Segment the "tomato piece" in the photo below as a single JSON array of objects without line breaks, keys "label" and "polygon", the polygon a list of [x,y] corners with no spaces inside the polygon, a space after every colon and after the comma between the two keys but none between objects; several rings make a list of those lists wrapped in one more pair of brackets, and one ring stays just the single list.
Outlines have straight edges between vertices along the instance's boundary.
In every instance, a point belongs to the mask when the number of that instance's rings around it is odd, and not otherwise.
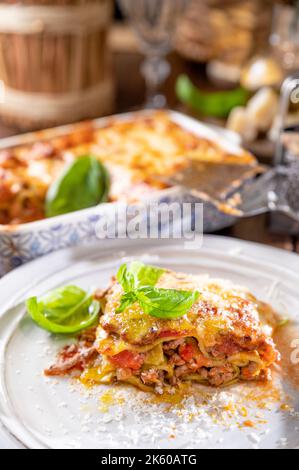
[{"label": "tomato piece", "polygon": [[194,358],[195,358],[198,353],[198,348],[196,348],[193,344],[189,343],[185,343],[185,344],[179,346],[179,354],[181,358],[187,362],[189,362]]},{"label": "tomato piece", "polygon": [[115,365],[120,368],[127,368],[135,370],[138,370],[142,365],[144,361],[144,360],[142,355],[128,350],[124,350],[124,351],[109,358],[110,361]]}]

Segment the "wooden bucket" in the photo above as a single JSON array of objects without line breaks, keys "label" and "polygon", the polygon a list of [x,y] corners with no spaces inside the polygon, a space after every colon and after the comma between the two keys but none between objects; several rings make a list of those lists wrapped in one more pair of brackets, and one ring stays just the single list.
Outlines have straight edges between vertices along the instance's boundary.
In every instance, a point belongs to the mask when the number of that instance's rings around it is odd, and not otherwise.
[{"label": "wooden bucket", "polygon": [[13,4],[10,0],[0,4],[0,78],[2,85],[0,92],[0,114],[4,120],[23,129],[35,129],[99,116],[112,112],[114,97],[114,85],[112,76],[110,54],[107,45],[107,33],[111,20],[113,8],[113,0],[26,0]]}]

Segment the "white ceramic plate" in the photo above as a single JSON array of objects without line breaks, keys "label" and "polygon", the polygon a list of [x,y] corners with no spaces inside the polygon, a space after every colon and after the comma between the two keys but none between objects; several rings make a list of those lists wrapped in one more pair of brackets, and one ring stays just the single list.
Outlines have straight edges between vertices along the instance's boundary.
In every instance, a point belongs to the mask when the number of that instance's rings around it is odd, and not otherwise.
[{"label": "white ceramic plate", "polygon": [[[202,248],[187,250],[182,244],[166,243],[159,246],[135,242],[125,246],[120,241],[106,242],[92,246],[63,250],[35,261],[9,274],[0,281],[1,304],[0,325],[0,413],[3,426],[0,435],[0,447],[61,448],[204,448],[298,447],[299,442],[299,396],[284,384],[278,384],[294,398],[292,405],[295,411],[280,410],[281,400],[272,400],[272,394],[261,402],[251,399],[261,393],[255,386],[238,385],[229,389],[216,391],[203,387],[203,403],[196,405],[192,397],[186,401],[184,407],[171,407],[166,410],[164,404],[148,403],[148,396],[134,389],[123,387],[110,387],[101,386],[90,389],[68,379],[45,378],[42,372],[52,361],[63,340],[53,337],[37,327],[26,317],[23,302],[29,296],[42,293],[62,284],[75,283],[85,288],[92,286],[104,287],[123,259],[141,257],[146,261],[177,270],[194,273],[207,273],[214,277],[226,278],[248,287],[260,298],[271,303],[283,313],[295,319],[299,311],[299,259],[297,255],[263,246],[221,237],[205,236]],[[245,420],[253,420],[255,428],[240,426]],[[250,396],[242,408],[245,394]]]}]

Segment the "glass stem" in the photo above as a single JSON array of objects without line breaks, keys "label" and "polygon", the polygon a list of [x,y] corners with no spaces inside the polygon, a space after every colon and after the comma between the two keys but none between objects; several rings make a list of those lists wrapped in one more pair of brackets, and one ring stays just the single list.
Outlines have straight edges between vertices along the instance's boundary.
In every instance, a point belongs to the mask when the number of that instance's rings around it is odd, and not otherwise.
[{"label": "glass stem", "polygon": [[160,93],[161,86],[169,75],[170,73],[170,66],[168,62],[164,56],[148,55],[142,65],[141,71],[145,79],[146,85],[146,92],[147,100],[145,106],[148,108],[163,108],[167,105],[167,100],[165,96]]}]

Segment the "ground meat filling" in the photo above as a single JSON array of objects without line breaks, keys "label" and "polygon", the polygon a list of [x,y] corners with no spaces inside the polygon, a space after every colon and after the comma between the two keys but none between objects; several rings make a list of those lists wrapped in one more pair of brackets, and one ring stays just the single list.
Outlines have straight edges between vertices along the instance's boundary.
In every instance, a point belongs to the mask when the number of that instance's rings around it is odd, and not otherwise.
[{"label": "ground meat filling", "polygon": [[85,348],[80,348],[77,344],[73,344],[69,346],[65,346],[59,355],[57,363],[56,363],[49,368],[44,371],[46,376],[52,376],[65,375],[71,372],[76,370],[83,371],[98,355],[97,351],[95,347]]},{"label": "ground meat filling", "polygon": [[[202,354],[198,346],[197,341],[193,338],[182,338],[163,343],[163,351],[168,363],[174,366],[174,375],[170,378],[166,372],[159,369],[152,368],[139,374],[144,384],[162,388],[164,384],[177,385],[179,381],[187,379],[189,375],[196,374],[204,381],[215,387],[232,382],[236,376],[236,368],[229,363],[217,366],[213,366],[213,362]],[[209,351],[212,357],[224,360],[229,356],[245,350],[241,345],[236,342],[230,337],[225,337],[223,341],[213,347]],[[270,371],[261,371],[257,363],[252,361],[246,366],[242,367],[240,373],[243,380],[268,380]],[[268,348],[265,345],[265,351],[268,352]]]},{"label": "ground meat filling", "polygon": [[208,379],[210,384],[214,386],[219,386],[225,383],[232,381],[234,377],[234,371],[233,367],[229,364],[224,364],[226,365],[211,368],[208,372]]},{"label": "ground meat filling", "polygon": [[[229,364],[223,366],[211,367],[212,364],[208,358],[204,357],[199,348],[197,341],[193,338],[185,338],[179,340],[168,342],[163,345],[164,354],[168,357],[168,362],[174,365],[174,378],[172,382],[177,383],[179,378],[180,380],[189,375],[196,374],[203,380],[208,381],[211,385],[218,386],[230,381],[234,379],[235,372],[234,368]],[[224,350],[228,349],[225,344]],[[221,356],[224,354],[221,350]]]},{"label": "ground meat filling", "polygon": [[235,376],[235,368],[230,364],[214,367],[209,358],[204,357],[199,348],[197,341],[193,338],[181,338],[176,340],[165,342],[163,346],[164,355],[167,359],[167,363],[174,366],[174,373],[171,377],[166,371],[154,367],[144,370],[143,365],[146,364],[146,354],[133,353],[129,351],[125,351],[111,358],[111,362],[118,366],[116,374],[117,380],[126,380],[134,375],[139,376],[144,385],[152,386],[156,392],[161,393],[165,385],[176,385],[181,381],[187,379],[191,374],[196,374],[203,380],[214,386],[218,386],[233,380]]},{"label": "ground meat filling", "polygon": [[95,328],[84,331],[79,337],[78,342],[70,345],[66,345],[58,354],[56,363],[44,371],[46,376],[63,376],[77,371],[82,372],[86,367],[91,365],[98,357],[98,353],[94,345],[96,334]]},{"label": "ground meat filling", "polygon": [[164,371],[152,368],[146,371],[142,372],[141,373],[141,379],[144,384],[149,385],[162,385],[164,377]]},{"label": "ground meat filling", "polygon": [[[201,351],[195,338],[180,338],[163,343],[163,351],[167,364],[173,365],[173,374],[154,366],[150,367],[146,361],[146,353],[142,353],[126,350],[108,358],[116,369],[116,381],[126,381],[134,376],[139,377],[144,385],[153,387],[156,393],[163,393],[164,386],[173,386],[195,374],[203,381],[217,387],[232,381],[236,375],[236,368],[229,363],[215,366],[215,359],[224,360],[231,355],[246,350],[231,337],[227,336],[208,350],[211,358],[204,356]],[[58,356],[57,362],[45,371],[46,375],[52,376],[69,374],[75,371],[82,371],[87,367],[97,364],[102,359],[94,346],[95,338],[95,330],[91,329],[83,333],[79,338],[78,343],[65,346]],[[252,361],[240,369],[240,375],[243,380],[252,380],[256,379],[267,380],[269,376],[269,371],[261,371],[257,363]],[[270,357],[273,352],[271,345],[264,341],[261,350],[262,355]]]}]

